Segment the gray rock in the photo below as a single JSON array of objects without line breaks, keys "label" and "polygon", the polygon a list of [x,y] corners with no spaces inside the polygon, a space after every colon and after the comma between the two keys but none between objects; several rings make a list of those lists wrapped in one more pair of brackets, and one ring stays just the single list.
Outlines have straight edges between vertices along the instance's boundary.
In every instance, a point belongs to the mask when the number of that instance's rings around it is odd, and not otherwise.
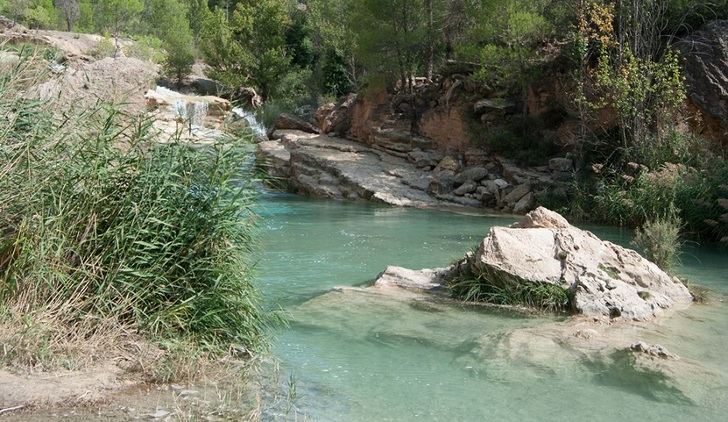
[{"label": "gray rock", "polygon": [[453,172],[442,172],[437,174],[430,182],[427,189],[427,193],[434,195],[446,194],[452,191],[454,187],[454,180],[455,178]]},{"label": "gray rock", "polygon": [[534,208],[536,204],[534,194],[533,192],[529,192],[524,196],[514,205],[513,210],[514,214],[524,214],[529,211],[530,211]]},{"label": "gray rock", "polygon": [[669,352],[667,349],[660,345],[651,345],[641,341],[639,341],[630,345],[630,349],[632,352],[641,353],[654,357],[665,359],[678,359],[678,356],[674,354]]},{"label": "gray rock", "polygon": [[353,110],[357,100],[357,94],[351,94],[347,97],[330,112],[325,116],[320,124],[322,133],[334,133],[340,136],[344,136],[349,131],[351,127]]},{"label": "gray rock", "polygon": [[374,283],[374,287],[380,289],[386,289],[397,288],[418,291],[427,291],[433,293],[443,290],[443,282],[446,276],[452,271],[452,267],[432,269],[414,270],[393,266],[388,266],[384,272],[379,275]]},{"label": "gray rock", "polygon": [[518,186],[517,186],[505,196],[502,200],[502,202],[508,205],[514,205],[522,198],[532,190],[530,184],[523,184]]},{"label": "gray rock", "polygon": [[[447,179],[454,176],[454,172],[442,172],[435,174],[419,169],[406,160],[353,141],[297,131],[278,130],[274,134],[279,140],[259,143],[259,156],[269,163],[268,173],[279,174],[285,179],[287,188],[293,191],[313,196],[337,199],[360,199],[406,207],[427,208],[448,208],[460,206],[471,207],[480,205],[479,201],[460,197],[442,196],[450,192],[452,185]],[[442,195],[430,196],[427,191],[433,187],[433,181],[441,185]]]},{"label": "gray rock", "polygon": [[443,154],[436,151],[423,151],[419,149],[416,149],[409,153],[408,154],[408,160],[416,166],[416,167],[421,168],[430,169],[436,167],[443,158]]},{"label": "gray rock", "polygon": [[724,129],[728,130],[728,20],[718,20],[708,24],[702,29],[687,37],[678,44],[684,59],[684,70],[689,98],[704,112],[720,121]]},{"label": "gray rock", "polygon": [[485,167],[481,166],[476,166],[464,169],[461,173],[457,174],[455,179],[456,183],[463,183],[467,181],[471,181],[478,182],[484,179],[488,176],[489,172]]},{"label": "gray rock", "polygon": [[319,133],[319,129],[310,123],[307,122],[302,119],[290,114],[286,113],[281,113],[277,118],[274,125],[274,130],[298,130],[303,132],[312,133]]},{"label": "gray rock", "polygon": [[440,161],[434,170],[436,172],[451,171],[456,174],[460,167],[460,166],[454,158],[450,156],[446,156]]},{"label": "gray rock", "polygon": [[511,185],[506,181],[502,179],[495,179],[494,182],[497,186],[499,190],[501,190],[505,189]]},{"label": "gray rock", "polygon": [[[476,274],[501,275],[503,279],[519,283],[555,284],[573,292],[572,306],[574,310],[588,316],[645,320],[656,316],[666,309],[676,306],[688,306],[693,298],[684,285],[635,252],[598,238],[589,232],[570,226],[557,228],[508,228],[494,227],[481,243],[473,261],[473,270]],[[556,217],[550,212],[539,211],[531,214],[521,223],[525,226],[536,226],[563,225],[563,218]]]},{"label": "gray rock", "polygon": [[453,191],[453,194],[459,196],[463,196],[465,195],[476,191],[477,185],[474,181],[468,181],[464,183],[459,187]]},{"label": "gray rock", "polygon": [[568,228],[571,226],[567,220],[563,216],[544,207],[539,207],[527,214],[521,221],[516,223],[511,226],[513,228],[542,228],[557,229]]}]

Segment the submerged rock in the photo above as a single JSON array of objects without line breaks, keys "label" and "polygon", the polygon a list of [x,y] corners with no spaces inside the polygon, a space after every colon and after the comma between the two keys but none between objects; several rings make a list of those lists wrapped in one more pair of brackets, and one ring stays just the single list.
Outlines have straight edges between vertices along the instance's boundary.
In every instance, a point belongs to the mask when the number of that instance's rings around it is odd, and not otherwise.
[{"label": "submerged rock", "polygon": [[575,312],[591,316],[644,320],[656,316],[662,311],[677,305],[688,305],[692,300],[692,296],[680,281],[670,276],[634,251],[597,238],[594,234],[566,224],[566,219],[553,212],[540,208],[527,216],[522,223],[509,228],[494,227],[481,243],[472,263],[472,271],[477,276],[521,284],[553,284],[568,290],[572,296],[571,304]]}]

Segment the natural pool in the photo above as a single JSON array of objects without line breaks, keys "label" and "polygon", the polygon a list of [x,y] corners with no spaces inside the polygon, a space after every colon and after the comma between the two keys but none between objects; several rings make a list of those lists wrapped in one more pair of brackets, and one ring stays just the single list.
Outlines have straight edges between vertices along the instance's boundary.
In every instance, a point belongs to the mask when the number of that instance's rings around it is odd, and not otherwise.
[{"label": "natural pool", "polygon": [[[659,377],[631,373],[628,367],[591,365],[584,357],[567,352],[553,354],[545,366],[518,357],[501,333],[550,322],[556,318],[517,316],[507,312],[467,309],[397,301],[364,293],[329,292],[333,287],[358,285],[373,280],[388,264],[416,268],[444,266],[477,243],[493,225],[507,225],[514,221],[510,218],[470,216],[442,212],[392,208],[366,204],[311,200],[286,194],[267,194],[262,198],[263,254],[259,268],[261,287],[268,301],[283,306],[292,316],[291,326],[279,332],[273,349],[285,375],[294,374],[298,396],[299,420],[344,421],[374,421],[445,420],[449,421],[634,420],[725,420],[728,410],[728,307],[719,299],[728,292],[728,255],[722,250],[689,246],[680,273],[717,292],[711,305],[697,305],[670,318],[638,339],[661,344],[685,360],[700,363],[706,370],[684,381],[678,391]],[[627,245],[630,233],[612,229],[592,228],[601,237]],[[530,353],[540,347],[536,341]]]}]

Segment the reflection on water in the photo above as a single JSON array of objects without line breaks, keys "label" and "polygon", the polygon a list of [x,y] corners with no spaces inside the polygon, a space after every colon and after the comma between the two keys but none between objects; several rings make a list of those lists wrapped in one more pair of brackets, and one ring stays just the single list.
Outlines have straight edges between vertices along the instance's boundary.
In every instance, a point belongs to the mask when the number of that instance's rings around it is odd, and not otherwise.
[{"label": "reflection on water", "polygon": [[[417,268],[445,265],[475,245],[493,225],[509,225],[513,219],[471,216],[347,203],[308,200],[286,195],[268,195],[260,206],[264,224],[260,278],[266,299],[283,306],[292,314],[292,325],[279,333],[274,350],[285,371],[293,373],[298,381],[299,410],[313,420],[360,421],[446,420],[451,421],[508,420],[664,420],[721,420],[728,410],[727,378],[724,371],[728,368],[728,309],[719,301],[680,313],[639,339],[663,345],[687,362],[698,362],[709,375],[674,382],[657,373],[637,369],[627,355],[586,356],[538,335],[523,340],[509,335],[514,330],[550,323],[550,316],[527,317],[496,311],[453,307],[426,301],[398,301],[371,294],[347,290],[329,292],[333,287],[358,285],[374,279],[388,264]],[[691,247],[684,260],[682,274],[723,294],[728,293],[728,261],[722,251]],[[603,238],[627,245],[630,232],[613,229],[590,228]]]}]

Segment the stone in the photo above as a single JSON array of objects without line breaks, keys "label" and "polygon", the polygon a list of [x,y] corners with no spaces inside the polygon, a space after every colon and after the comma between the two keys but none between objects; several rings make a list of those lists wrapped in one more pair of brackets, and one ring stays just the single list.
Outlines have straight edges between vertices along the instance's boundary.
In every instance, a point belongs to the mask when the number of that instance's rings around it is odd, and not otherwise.
[{"label": "stone", "polygon": [[[273,133],[274,140],[258,143],[258,155],[270,164],[262,166],[269,174],[281,174],[281,180],[288,190],[307,195],[342,200],[365,200],[404,207],[427,208],[480,207],[478,200],[448,195],[452,188],[453,172],[432,173],[418,168],[407,160],[350,140],[292,130],[279,130]],[[441,194],[428,194],[439,182]]]},{"label": "stone", "polygon": [[320,128],[322,133],[333,133],[339,136],[343,136],[351,130],[354,107],[358,98],[356,94],[350,94],[340,103],[324,118]]},{"label": "stone", "polygon": [[467,181],[453,191],[453,194],[459,196],[465,196],[465,195],[476,191],[477,185],[475,182],[471,181]]},{"label": "stone", "polygon": [[20,63],[20,57],[16,53],[7,51],[0,51],[0,69],[10,69],[16,66]]},{"label": "stone", "polygon": [[543,228],[556,229],[567,228],[571,226],[565,218],[559,214],[544,207],[538,207],[538,208],[528,213],[521,221],[516,223],[511,226],[513,228]]},{"label": "stone", "polygon": [[516,214],[523,214],[530,211],[534,208],[536,203],[535,198],[533,192],[528,192],[525,196],[520,199],[513,207],[513,212]]},{"label": "stone", "polygon": [[630,347],[631,352],[642,353],[654,357],[665,359],[678,359],[678,356],[674,354],[669,352],[667,349],[660,345],[651,345],[641,341],[633,343]]},{"label": "stone", "polygon": [[298,130],[303,132],[312,133],[319,133],[319,129],[307,122],[302,119],[290,114],[286,113],[281,113],[277,118],[272,129],[277,130]]},{"label": "stone", "polygon": [[438,164],[434,170],[436,172],[451,171],[456,174],[460,167],[459,163],[453,157],[449,156],[445,156]]},{"label": "stone", "polygon": [[429,169],[436,167],[440,161],[443,157],[443,155],[436,151],[423,151],[419,149],[416,149],[409,153],[408,154],[408,160],[412,163],[418,168]]},{"label": "stone", "polygon": [[523,184],[518,186],[517,186],[504,197],[502,201],[506,204],[510,205],[514,205],[516,203],[528,193],[532,190],[530,184]]},{"label": "stone", "polygon": [[484,179],[488,176],[489,172],[485,167],[481,166],[477,166],[464,169],[463,171],[456,175],[455,182],[458,183],[463,183],[467,181],[471,181],[478,182]]},{"label": "stone", "polygon": [[377,278],[374,283],[374,287],[379,289],[398,288],[412,290],[428,291],[433,292],[443,290],[442,286],[445,278],[452,271],[452,267],[432,269],[415,270],[394,266],[388,266]]},{"label": "stone", "polygon": [[452,172],[441,172],[436,175],[430,182],[427,189],[427,193],[432,195],[436,195],[445,194],[452,191],[454,187],[454,176]]},{"label": "stone", "polygon": [[682,53],[687,92],[689,99],[704,113],[719,122],[724,131],[728,130],[728,20],[716,20],[680,41],[678,46]]},{"label": "stone", "polygon": [[588,329],[581,329],[577,330],[574,334],[574,338],[575,337],[583,339],[588,340],[595,338],[599,336],[599,334],[596,330],[586,328]]},{"label": "stone", "polygon": [[508,188],[510,185],[508,182],[502,179],[495,179],[494,182],[500,191],[501,190]]},{"label": "stone", "polygon": [[[693,300],[687,288],[678,280],[670,276],[634,251],[600,239],[591,233],[572,226],[555,228],[512,228],[493,227],[480,244],[472,263],[472,271],[477,275],[494,276],[517,283],[554,284],[571,292],[573,310],[584,315],[602,318],[621,318],[631,320],[648,320],[673,307],[688,306]],[[525,219],[524,225],[548,225],[552,221],[559,226],[563,225],[564,219],[541,209]]]},{"label": "stone", "polygon": [[558,172],[569,172],[573,170],[574,165],[572,160],[568,158],[553,158],[549,160],[549,166],[548,166],[551,171]]},{"label": "stone", "polygon": [[158,419],[166,418],[167,416],[171,415],[171,412],[161,409],[157,409],[155,412],[147,415],[149,419],[157,420]]},{"label": "stone", "polygon": [[316,123],[321,130],[322,133],[326,133],[324,130],[324,123],[326,119],[337,107],[336,103],[331,102],[326,104],[321,105],[314,113],[314,119]]}]

